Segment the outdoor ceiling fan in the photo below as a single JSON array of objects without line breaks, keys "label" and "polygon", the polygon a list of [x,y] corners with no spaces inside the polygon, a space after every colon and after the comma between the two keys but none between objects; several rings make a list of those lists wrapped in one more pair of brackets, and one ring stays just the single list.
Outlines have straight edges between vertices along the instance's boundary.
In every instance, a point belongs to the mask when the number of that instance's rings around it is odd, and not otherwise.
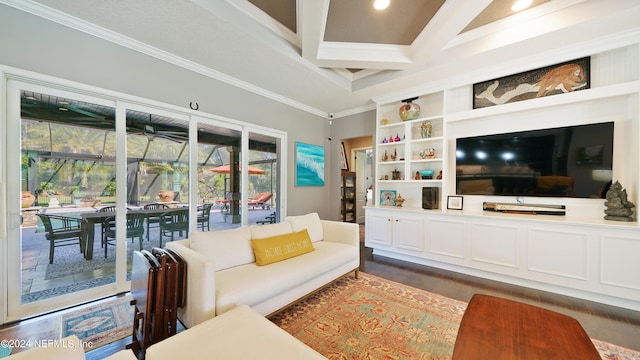
[{"label": "outdoor ceiling fan", "polygon": [[172,130],[162,130],[157,127],[153,125],[152,119],[152,115],[149,113],[149,123],[142,126],[142,134],[147,137],[148,141],[152,141],[156,138],[163,138],[172,141],[180,143],[188,140],[188,135],[186,131]]}]

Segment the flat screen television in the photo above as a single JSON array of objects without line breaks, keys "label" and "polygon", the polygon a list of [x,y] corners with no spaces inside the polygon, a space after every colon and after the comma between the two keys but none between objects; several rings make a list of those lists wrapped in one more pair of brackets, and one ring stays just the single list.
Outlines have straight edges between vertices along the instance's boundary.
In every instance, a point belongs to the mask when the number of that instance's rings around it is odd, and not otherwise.
[{"label": "flat screen television", "polygon": [[612,171],[614,122],[599,123],[480,136],[456,138],[456,193],[462,195],[548,196],[557,197],[602,198],[612,179]]}]

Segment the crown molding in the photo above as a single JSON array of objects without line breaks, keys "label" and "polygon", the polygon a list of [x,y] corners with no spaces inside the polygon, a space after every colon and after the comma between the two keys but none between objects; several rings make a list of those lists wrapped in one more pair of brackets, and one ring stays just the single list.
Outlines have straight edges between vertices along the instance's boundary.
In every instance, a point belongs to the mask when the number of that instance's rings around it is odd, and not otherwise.
[{"label": "crown molding", "polygon": [[0,3],[73,29],[155,58],[168,63],[200,74],[278,102],[323,118],[328,118],[328,112],[312,107],[289,98],[257,86],[188,60],[102,27],[30,0],[0,0]]},{"label": "crown molding", "polygon": [[369,105],[356,108],[339,112],[334,114],[333,119],[337,119],[366,112],[369,111],[376,110],[376,105],[377,104],[373,103]]}]

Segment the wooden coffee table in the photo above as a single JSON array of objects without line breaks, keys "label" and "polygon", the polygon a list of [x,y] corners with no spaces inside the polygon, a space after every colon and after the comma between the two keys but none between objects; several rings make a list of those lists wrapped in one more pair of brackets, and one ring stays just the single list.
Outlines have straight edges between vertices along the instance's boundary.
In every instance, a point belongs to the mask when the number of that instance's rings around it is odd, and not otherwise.
[{"label": "wooden coffee table", "polygon": [[559,313],[523,303],[491,296],[475,294],[469,303],[463,316],[457,336],[452,360],[494,359],[516,359],[520,360],[533,359],[562,359],[601,360],[600,356],[591,340],[579,323],[573,318]]}]

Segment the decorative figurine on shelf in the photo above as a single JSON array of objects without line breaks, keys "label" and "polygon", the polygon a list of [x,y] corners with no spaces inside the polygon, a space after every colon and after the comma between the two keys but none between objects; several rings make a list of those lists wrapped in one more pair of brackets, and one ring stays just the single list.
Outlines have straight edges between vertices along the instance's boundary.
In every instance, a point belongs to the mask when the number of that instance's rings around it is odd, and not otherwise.
[{"label": "decorative figurine on shelf", "polygon": [[431,159],[435,158],[435,149],[433,148],[428,148],[430,149],[426,149],[419,153],[419,155],[421,158],[422,159]]},{"label": "decorative figurine on shelf", "polygon": [[396,136],[394,139],[395,142],[399,142],[403,139],[400,138],[398,132]]},{"label": "decorative figurine on shelf", "polygon": [[406,200],[404,198],[403,199],[399,193],[398,196],[396,198],[396,206],[398,207],[402,207],[402,205]]},{"label": "decorative figurine on shelf", "polygon": [[391,135],[388,140],[389,144],[390,143],[394,142],[394,139]]},{"label": "decorative figurine on shelf", "polygon": [[395,168],[392,172],[392,176],[391,180],[401,180],[400,175],[400,171],[396,169]]},{"label": "decorative figurine on shelf", "polygon": [[389,121],[387,118],[384,118],[380,121],[381,125],[387,125]]},{"label": "decorative figurine on shelf", "polygon": [[389,157],[388,157],[386,149],[385,152],[382,158],[382,161],[387,161]]},{"label": "decorative figurine on shelf", "polygon": [[418,171],[416,171],[416,173],[414,177],[415,180],[420,180],[421,178],[420,172]]},{"label": "decorative figurine on shelf", "polygon": [[422,138],[430,138],[432,135],[432,125],[430,121],[426,121],[422,123],[420,127],[421,131],[421,134]]},{"label": "decorative figurine on shelf", "polygon": [[631,202],[627,200],[627,194],[626,189],[623,189],[620,183],[617,180],[606,193],[606,200],[604,204],[606,206],[604,219],[616,221],[633,221],[633,208],[636,206]]},{"label": "decorative figurine on shelf", "polygon": [[383,138],[382,142],[383,144],[388,143],[388,140],[385,138],[387,137]]},{"label": "decorative figurine on shelf", "polygon": [[443,176],[442,174],[442,170],[440,170],[438,175],[437,175],[436,179],[441,180]]},{"label": "decorative figurine on shelf", "polygon": [[394,161],[396,160],[397,156],[396,149],[394,149],[394,151],[392,155],[390,155],[391,160]]},{"label": "decorative figurine on shelf", "polygon": [[407,99],[401,101],[405,104],[400,107],[399,112],[400,118],[404,121],[417,119],[420,115],[420,106],[411,101],[418,99],[418,97]]}]

